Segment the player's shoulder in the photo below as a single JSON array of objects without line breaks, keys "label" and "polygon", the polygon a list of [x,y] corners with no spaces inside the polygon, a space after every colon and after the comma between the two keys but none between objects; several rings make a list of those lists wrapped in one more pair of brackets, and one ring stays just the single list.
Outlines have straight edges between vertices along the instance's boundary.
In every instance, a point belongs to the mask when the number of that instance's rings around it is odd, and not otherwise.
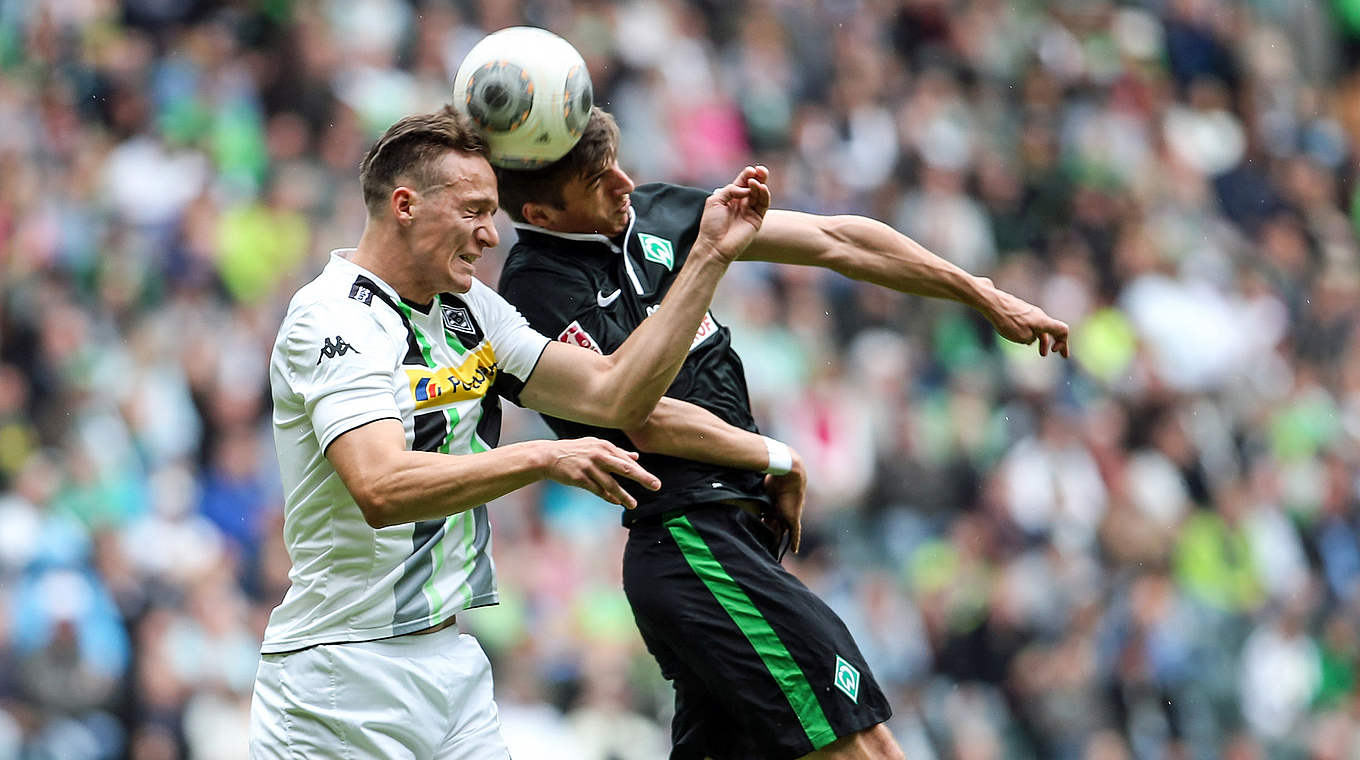
[{"label": "player's shoulder", "polygon": [[545,331],[553,328],[564,315],[575,312],[592,299],[597,283],[596,276],[587,271],[588,263],[572,261],[562,256],[528,254],[518,259],[513,266],[508,262],[503,268],[497,289],[500,295],[537,329]]},{"label": "player's shoulder", "polygon": [[525,271],[534,269],[555,270],[565,268],[564,263],[560,261],[551,245],[545,245],[537,239],[547,236],[527,236],[520,232],[517,240],[510,248],[502,265],[499,283],[503,283],[507,279],[518,275]]},{"label": "player's shoulder", "polygon": [[560,283],[584,279],[582,269],[585,263],[578,257],[573,257],[571,252],[554,247],[552,237],[544,235],[521,235],[520,239],[512,246],[502,267],[497,289],[513,303],[506,289],[526,284],[548,281]]},{"label": "player's shoulder", "polygon": [[379,328],[388,331],[400,328],[400,319],[395,310],[386,303],[392,300],[373,279],[358,271],[328,266],[322,273],[298,290],[290,300],[283,324],[284,330],[325,330],[337,325],[350,325]]},{"label": "player's shoulder", "polygon": [[710,193],[701,189],[675,184],[658,182],[639,185],[630,194],[630,202],[639,218],[677,213],[689,215],[701,209]]}]

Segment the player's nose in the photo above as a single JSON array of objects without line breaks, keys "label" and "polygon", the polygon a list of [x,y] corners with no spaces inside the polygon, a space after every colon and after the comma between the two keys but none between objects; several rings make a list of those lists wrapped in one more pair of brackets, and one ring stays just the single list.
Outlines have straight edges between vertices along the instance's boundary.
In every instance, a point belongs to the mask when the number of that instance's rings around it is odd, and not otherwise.
[{"label": "player's nose", "polygon": [[480,242],[486,247],[494,247],[498,245],[499,241],[499,234],[494,224],[489,223],[480,227],[478,231]]},{"label": "player's nose", "polygon": [[614,193],[620,195],[631,193],[635,187],[634,183],[628,175],[615,163],[611,170],[610,177]]}]

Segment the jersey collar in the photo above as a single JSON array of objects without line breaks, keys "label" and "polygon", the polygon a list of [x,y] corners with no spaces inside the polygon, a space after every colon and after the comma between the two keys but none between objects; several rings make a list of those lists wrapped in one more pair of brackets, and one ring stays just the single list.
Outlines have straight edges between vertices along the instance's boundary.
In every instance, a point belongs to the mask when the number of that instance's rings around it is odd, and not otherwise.
[{"label": "jersey collar", "polygon": [[355,263],[350,258],[356,252],[356,248],[341,248],[330,251],[330,260],[325,268],[358,275],[362,275],[373,282],[394,304],[403,300],[393,288],[374,273]]},{"label": "jersey collar", "polygon": [[[570,233],[555,231],[525,222],[514,222],[513,225],[517,231],[526,231],[576,242],[591,242],[603,244],[612,252],[616,254],[622,253],[621,247],[610,238],[604,235],[596,233]],[[636,219],[635,210],[630,207],[628,224],[622,237],[625,241],[631,233]]]}]

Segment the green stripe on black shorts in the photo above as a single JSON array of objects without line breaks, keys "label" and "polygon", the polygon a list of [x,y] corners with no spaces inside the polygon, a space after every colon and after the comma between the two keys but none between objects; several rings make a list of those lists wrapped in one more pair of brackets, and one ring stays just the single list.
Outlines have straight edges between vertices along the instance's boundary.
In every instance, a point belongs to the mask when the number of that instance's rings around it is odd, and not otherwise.
[{"label": "green stripe on black shorts", "polygon": [[676,712],[672,727],[672,760],[711,758],[715,760],[792,760],[840,738],[889,719],[892,711],[845,625],[826,604],[775,560],[775,537],[756,517],[737,507],[713,503],[632,526],[624,557],[623,583],[639,629],[648,648],[676,689]]}]

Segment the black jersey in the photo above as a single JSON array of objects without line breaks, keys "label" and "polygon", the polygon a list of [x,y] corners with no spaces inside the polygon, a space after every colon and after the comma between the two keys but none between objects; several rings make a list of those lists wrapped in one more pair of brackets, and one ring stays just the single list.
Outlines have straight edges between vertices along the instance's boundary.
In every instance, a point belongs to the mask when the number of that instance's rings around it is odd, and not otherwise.
[{"label": "black jersey", "polygon": [[[612,240],[602,235],[557,233],[526,225],[517,225],[520,237],[510,251],[499,282],[500,293],[525,316],[533,327],[550,337],[607,354],[616,350],[639,324],[658,307],[686,259],[696,236],[707,193],[696,189],[657,183],[637,187],[631,195],[633,215],[626,232]],[[733,426],[756,432],[741,361],[730,345],[730,332],[709,313],[705,316],[680,372],[665,395],[702,406]],[[638,508],[623,513],[624,524],[692,505],[731,499],[754,499],[768,504],[761,473],[716,466],[660,455],[643,454],[639,463],[662,480],[661,490],[653,494],[630,480],[621,479],[624,486],[638,501]],[[543,416],[560,438],[598,436],[630,449],[634,447],[621,432]]]}]

